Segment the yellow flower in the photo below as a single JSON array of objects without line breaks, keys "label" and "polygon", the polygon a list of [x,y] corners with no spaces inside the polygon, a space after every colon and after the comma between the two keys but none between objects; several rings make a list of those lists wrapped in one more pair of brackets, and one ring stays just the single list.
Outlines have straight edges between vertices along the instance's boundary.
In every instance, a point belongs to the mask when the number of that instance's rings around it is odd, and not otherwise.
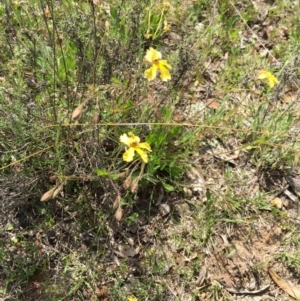
[{"label": "yellow flower", "polygon": [[170,27],[167,21],[168,20],[164,20],[164,24],[163,33],[165,33],[169,31],[170,29]]},{"label": "yellow flower", "polygon": [[166,11],[170,9],[171,8],[171,4],[168,2],[163,2],[162,4],[164,12],[165,11]]},{"label": "yellow flower", "polygon": [[124,154],[123,155],[123,160],[127,162],[131,162],[133,159],[135,152],[136,151],[140,156],[143,162],[148,163],[148,157],[147,153],[142,149],[144,149],[150,152],[151,152],[151,148],[149,144],[146,142],[140,143],[140,139],[137,135],[136,137],[132,132],[129,132],[128,135],[124,134],[120,136],[120,142],[124,144],[128,147]]},{"label": "yellow flower", "polygon": [[149,31],[148,29],[147,32],[144,36],[147,40],[148,39],[152,38],[152,35]]},{"label": "yellow flower", "polygon": [[127,300],[128,301],[138,301],[137,298],[136,298],[133,296],[129,296]]},{"label": "yellow flower", "polygon": [[162,58],[161,52],[157,51],[151,47],[148,49],[146,54],[144,58],[145,58],[145,60],[152,64],[152,66],[144,72],[144,77],[148,79],[148,81],[153,81],[156,77],[157,70],[159,70],[162,81],[167,81],[171,79],[171,76],[168,69],[171,69],[171,67],[167,62],[166,60],[162,60],[161,58]]},{"label": "yellow flower", "polygon": [[269,85],[272,89],[274,86],[274,85],[279,83],[278,79],[271,73],[267,71],[263,70],[261,70],[261,72],[260,70],[257,78],[261,80],[266,79],[268,79],[269,83]]}]

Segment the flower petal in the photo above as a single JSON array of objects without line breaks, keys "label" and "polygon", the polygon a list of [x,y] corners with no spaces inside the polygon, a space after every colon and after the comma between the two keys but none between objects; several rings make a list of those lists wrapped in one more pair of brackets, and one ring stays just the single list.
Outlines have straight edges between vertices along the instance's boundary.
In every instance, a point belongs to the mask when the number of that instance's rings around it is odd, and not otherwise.
[{"label": "flower petal", "polygon": [[275,84],[279,83],[278,79],[271,73],[265,70],[261,70],[261,72],[260,70],[257,78],[260,79],[268,79],[269,83],[269,85],[272,89],[273,88]]},{"label": "flower petal", "polygon": [[170,9],[171,5],[169,2],[164,2],[162,3],[163,7],[163,10],[166,11]]},{"label": "flower petal", "polygon": [[139,143],[138,147],[142,149],[146,149],[146,150],[151,152],[151,148],[149,144],[150,143],[144,142],[143,143]]},{"label": "flower petal", "polygon": [[151,65],[153,66],[149,68],[150,69],[145,70],[144,75],[144,77],[148,79],[148,81],[151,81],[155,79],[156,78],[156,74],[158,67],[154,64],[155,65]]},{"label": "flower petal", "polygon": [[273,75],[272,75],[268,78],[269,82],[269,86],[272,88],[273,88],[275,84],[279,83],[278,79]]},{"label": "flower petal", "polygon": [[127,162],[129,162],[133,161],[134,153],[135,153],[135,149],[131,147],[129,148],[124,152],[123,156],[123,160]]},{"label": "flower petal", "polygon": [[120,142],[124,144],[129,147],[131,147],[131,146],[139,144],[140,140],[141,139],[137,136],[136,136],[131,132],[129,132],[128,135],[126,134],[121,135],[120,138]]},{"label": "flower petal", "polygon": [[173,69],[172,68],[170,64],[168,64],[167,60],[161,60],[157,62],[159,66],[162,65],[167,68],[169,69]]},{"label": "flower petal", "polygon": [[170,27],[167,21],[168,20],[164,20],[164,24],[163,33],[167,33],[170,29]]},{"label": "flower petal", "polygon": [[263,79],[267,78],[267,74],[268,72],[264,70],[260,70],[262,71],[259,71],[257,78],[258,79]]},{"label": "flower petal", "polygon": [[149,63],[153,63],[153,62],[162,58],[162,56],[161,52],[157,51],[151,47],[147,50],[145,57],[143,58],[149,62]]},{"label": "flower petal", "polygon": [[147,153],[140,148],[135,148],[136,151],[140,156],[143,162],[148,163],[148,157]]},{"label": "flower petal", "polygon": [[145,39],[148,39],[152,38],[152,34],[148,33],[147,33],[144,35]]},{"label": "flower petal", "polygon": [[128,146],[130,146],[130,144],[128,143],[130,143],[129,139],[131,139],[126,135],[128,134],[124,134],[120,136],[120,142]]},{"label": "flower petal", "polygon": [[137,136],[136,136],[131,132],[128,133],[130,146],[132,146],[132,144],[136,144],[135,145],[139,143],[140,142],[140,138]]},{"label": "flower petal", "polygon": [[162,80],[163,81],[167,81],[171,79],[171,76],[169,71],[166,67],[170,66],[170,65],[166,63],[167,64],[160,63],[163,61],[159,62],[158,67],[160,71],[160,76]]}]

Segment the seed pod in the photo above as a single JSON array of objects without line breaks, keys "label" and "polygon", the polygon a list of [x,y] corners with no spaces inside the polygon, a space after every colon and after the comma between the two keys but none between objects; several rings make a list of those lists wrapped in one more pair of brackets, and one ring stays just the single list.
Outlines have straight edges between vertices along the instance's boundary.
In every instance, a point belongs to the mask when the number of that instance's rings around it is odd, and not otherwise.
[{"label": "seed pod", "polygon": [[132,181],[131,186],[131,191],[132,193],[136,193],[138,189],[139,178],[136,178]]},{"label": "seed pod", "polygon": [[80,104],[79,106],[75,108],[72,114],[72,120],[76,120],[79,119],[82,113],[83,108],[83,104]]},{"label": "seed pod", "polygon": [[99,113],[95,112],[97,113],[94,113],[93,118],[92,120],[94,124],[97,124],[99,122],[100,118]]},{"label": "seed pod", "polygon": [[123,188],[126,190],[128,190],[131,185],[131,178],[129,175],[125,180],[123,184]]},{"label": "seed pod", "polygon": [[63,188],[65,183],[64,182],[62,183],[58,186],[57,187],[54,191],[52,197],[53,198],[55,198]]},{"label": "seed pod", "polygon": [[122,172],[118,174],[118,178],[121,179],[121,178],[125,178],[125,177],[127,174],[126,170],[125,172]]},{"label": "seed pod", "polygon": [[43,194],[40,200],[42,202],[46,201],[52,198],[53,196],[54,190],[55,192],[56,187],[53,188],[49,190]]},{"label": "seed pod", "polygon": [[121,196],[119,195],[118,195],[115,200],[113,204],[113,208],[115,209],[119,207],[120,207]]},{"label": "seed pod", "polygon": [[122,215],[123,215],[121,207],[119,206],[116,211],[115,213],[115,217],[117,221],[120,221],[122,219]]}]

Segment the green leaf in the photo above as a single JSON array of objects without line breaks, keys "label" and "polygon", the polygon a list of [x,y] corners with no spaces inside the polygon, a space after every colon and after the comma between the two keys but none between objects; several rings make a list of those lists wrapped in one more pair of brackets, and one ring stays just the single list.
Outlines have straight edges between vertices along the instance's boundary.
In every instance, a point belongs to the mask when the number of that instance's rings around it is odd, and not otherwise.
[{"label": "green leaf", "polygon": [[114,77],[112,77],[111,80],[113,83],[118,84],[122,86],[123,86],[122,80],[121,82],[118,78]]},{"label": "green leaf", "polygon": [[174,191],[175,188],[173,188],[175,187],[162,181],[162,183],[164,187],[167,191]]},{"label": "green leaf", "polygon": [[161,20],[161,16],[159,15],[152,15],[150,19],[150,21],[152,28],[156,29],[159,24]]},{"label": "green leaf", "polygon": [[119,178],[119,174],[113,174],[113,173],[111,174],[105,170],[101,169],[97,169],[96,167],[95,171],[98,176],[107,177],[111,178],[111,179],[115,180]]},{"label": "green leaf", "polygon": [[183,168],[176,166],[172,166],[170,163],[169,172],[169,173],[172,177],[177,178],[181,176],[184,170],[183,169]]},{"label": "green leaf", "polygon": [[111,7],[110,10],[111,16],[114,21],[117,21],[118,19],[118,9],[115,7]]},{"label": "green leaf", "polygon": [[106,170],[98,169],[96,167],[95,171],[98,176],[109,176],[109,174]]},{"label": "green leaf", "polygon": [[118,179],[119,178],[119,174],[110,174],[108,175],[109,177],[110,178],[114,180]]},{"label": "green leaf", "polygon": [[249,145],[247,146],[242,148],[243,150],[248,151],[252,150],[257,148],[258,147],[253,145]]}]

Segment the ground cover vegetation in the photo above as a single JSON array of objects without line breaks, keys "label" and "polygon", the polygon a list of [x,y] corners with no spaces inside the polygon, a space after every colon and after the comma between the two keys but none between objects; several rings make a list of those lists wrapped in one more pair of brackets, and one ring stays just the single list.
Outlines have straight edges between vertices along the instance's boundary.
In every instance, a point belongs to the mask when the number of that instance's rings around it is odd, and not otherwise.
[{"label": "ground cover vegetation", "polygon": [[300,193],[299,141],[300,123],[299,86],[300,2],[287,0],[267,1],[207,0],[167,1],[151,0],[139,1],[109,0],[69,1],[37,0],[17,1],[3,0],[0,4],[0,272],[0,300],[144,300],[288,300],[288,296],[300,299],[299,279],[300,267],[300,238],[298,205]]}]

